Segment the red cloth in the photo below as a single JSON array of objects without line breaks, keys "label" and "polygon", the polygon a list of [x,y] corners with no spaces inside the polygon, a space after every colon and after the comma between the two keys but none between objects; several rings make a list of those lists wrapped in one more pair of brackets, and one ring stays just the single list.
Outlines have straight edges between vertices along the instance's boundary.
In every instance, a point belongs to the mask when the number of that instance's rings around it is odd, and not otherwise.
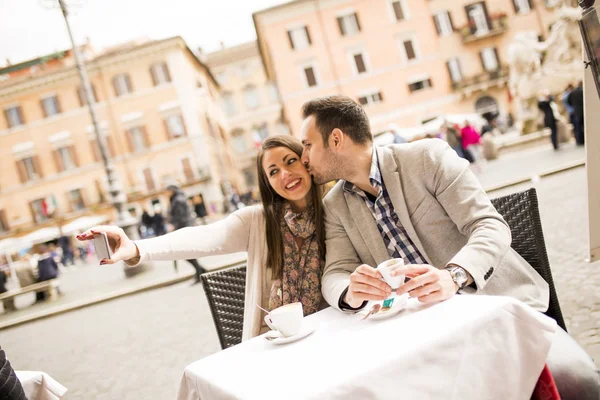
[{"label": "red cloth", "polygon": [[532,396],[532,400],[560,400],[560,396],[554,380],[550,371],[546,363],[545,364],[536,385]]}]

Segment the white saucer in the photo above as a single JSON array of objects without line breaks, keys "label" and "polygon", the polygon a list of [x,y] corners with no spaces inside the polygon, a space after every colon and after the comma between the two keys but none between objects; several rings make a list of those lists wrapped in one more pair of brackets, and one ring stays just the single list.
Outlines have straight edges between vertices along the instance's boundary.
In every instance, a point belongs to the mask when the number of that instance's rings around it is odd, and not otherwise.
[{"label": "white saucer", "polygon": [[264,337],[268,342],[276,344],[284,344],[294,342],[298,340],[302,339],[310,335],[315,331],[315,327],[307,325],[302,328],[300,332],[295,335],[288,337],[283,337],[279,331],[274,331],[272,330],[265,333]]},{"label": "white saucer", "polygon": [[[381,310],[378,312],[369,316],[366,320],[380,320],[389,318],[398,314],[404,309],[408,301],[409,296],[408,293],[396,297],[390,309],[385,310]],[[369,311],[374,304],[383,304],[383,301],[378,301],[376,302],[369,302],[366,306],[363,311],[360,312],[361,318],[365,316]]]}]

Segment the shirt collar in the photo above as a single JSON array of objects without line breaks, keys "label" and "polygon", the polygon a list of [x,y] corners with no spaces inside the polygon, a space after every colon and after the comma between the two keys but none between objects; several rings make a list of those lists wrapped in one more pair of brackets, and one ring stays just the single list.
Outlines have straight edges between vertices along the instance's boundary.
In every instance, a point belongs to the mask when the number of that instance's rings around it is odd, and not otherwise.
[{"label": "shirt collar", "polygon": [[[374,146],[373,149],[369,179],[372,186],[379,189],[382,185],[381,173],[379,168],[378,161],[377,152]],[[343,187],[346,192],[362,192],[362,190],[352,183],[348,181],[345,181]]]}]

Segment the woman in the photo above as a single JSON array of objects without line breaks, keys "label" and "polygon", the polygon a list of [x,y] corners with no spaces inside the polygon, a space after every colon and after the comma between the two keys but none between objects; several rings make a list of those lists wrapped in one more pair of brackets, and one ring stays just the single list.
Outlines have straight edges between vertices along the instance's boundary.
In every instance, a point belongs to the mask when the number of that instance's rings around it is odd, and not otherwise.
[{"label": "woman", "polygon": [[551,96],[546,92],[538,101],[538,107],[542,112],[544,116],[544,126],[550,129],[551,133],[551,140],[554,150],[558,150],[559,147],[558,142],[558,130],[556,114],[553,108],[553,100]]},{"label": "woman", "polygon": [[315,186],[310,175],[301,161],[302,145],[296,138],[282,135],[268,138],[263,142],[257,158],[257,166],[262,204],[243,208],[231,214],[221,221],[208,225],[185,228],[160,237],[133,242],[117,226],[104,226],[96,227],[78,236],[78,240],[91,240],[98,232],[106,232],[114,254],[110,260],[101,260],[101,264],[111,264],[122,260],[132,267],[143,260],[164,260],[185,259],[244,251],[248,252],[243,332],[242,341],[268,331],[257,305],[270,310],[292,302],[302,302],[305,315],[318,311],[324,303],[321,294],[320,280],[323,269],[325,252],[323,215],[320,188]]}]

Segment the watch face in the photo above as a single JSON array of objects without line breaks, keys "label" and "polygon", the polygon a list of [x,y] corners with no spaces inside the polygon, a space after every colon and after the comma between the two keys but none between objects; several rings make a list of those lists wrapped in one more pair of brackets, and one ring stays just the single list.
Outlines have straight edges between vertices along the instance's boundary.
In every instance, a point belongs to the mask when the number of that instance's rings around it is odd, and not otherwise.
[{"label": "watch face", "polygon": [[453,271],[453,276],[454,280],[459,287],[462,288],[467,281],[468,279],[466,272],[461,268],[455,268]]}]

